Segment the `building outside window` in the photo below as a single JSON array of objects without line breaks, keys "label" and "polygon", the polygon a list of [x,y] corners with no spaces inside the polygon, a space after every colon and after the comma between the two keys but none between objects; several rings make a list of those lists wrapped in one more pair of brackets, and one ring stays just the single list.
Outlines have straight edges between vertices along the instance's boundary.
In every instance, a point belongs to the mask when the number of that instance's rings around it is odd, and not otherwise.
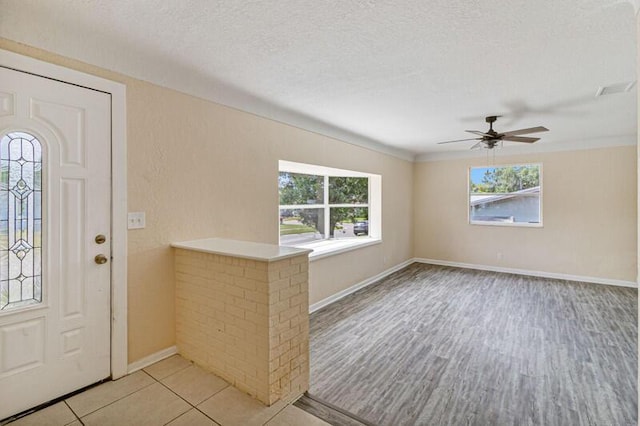
[{"label": "building outside window", "polygon": [[469,169],[469,220],[471,224],[525,226],[542,226],[542,169],[540,164],[481,167],[473,167]]}]

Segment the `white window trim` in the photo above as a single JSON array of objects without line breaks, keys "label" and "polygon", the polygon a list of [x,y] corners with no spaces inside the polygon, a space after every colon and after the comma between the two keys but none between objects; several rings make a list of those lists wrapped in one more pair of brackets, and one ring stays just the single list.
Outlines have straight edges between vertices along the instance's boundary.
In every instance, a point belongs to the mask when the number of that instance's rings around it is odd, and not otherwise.
[{"label": "white window trim", "polygon": [[363,238],[358,240],[326,240],[295,246],[302,248],[309,248],[314,251],[308,255],[311,262],[320,259],[370,246],[382,243],[382,239],[368,238]]},{"label": "white window trim", "polygon": [[515,222],[502,222],[480,221],[474,221],[470,220],[469,223],[471,225],[489,226],[506,227],[518,227],[541,228],[543,227],[542,223]]},{"label": "white window trim", "polygon": [[[543,167],[542,163],[514,163],[512,164],[508,164],[492,165],[488,166],[484,165],[474,166],[470,166],[467,170],[467,209],[468,223],[472,225],[506,227],[539,228],[543,228],[543,192],[544,188],[543,181]],[[476,168],[487,168],[492,167],[496,168],[509,167],[514,167],[517,166],[537,166],[539,169],[539,184],[540,188],[539,203],[539,214],[540,220],[538,223],[520,222],[501,222],[479,221],[471,220],[471,190],[470,186],[471,178],[471,169]]]},{"label": "white window trim", "polygon": [[[350,239],[324,239],[295,245],[295,247],[312,249],[314,251],[309,255],[310,261],[381,243],[382,239],[381,191],[382,187],[380,175],[308,164],[279,160],[279,172],[284,172],[324,176],[324,199],[328,203],[318,204],[292,205],[279,205],[278,209],[303,209],[322,208],[327,210],[333,207],[356,207],[369,208],[369,236]],[[369,182],[368,204],[329,204],[329,186],[328,182],[329,176],[354,177],[367,177]],[[329,229],[330,214],[325,211],[324,219],[325,223],[324,229]]]}]

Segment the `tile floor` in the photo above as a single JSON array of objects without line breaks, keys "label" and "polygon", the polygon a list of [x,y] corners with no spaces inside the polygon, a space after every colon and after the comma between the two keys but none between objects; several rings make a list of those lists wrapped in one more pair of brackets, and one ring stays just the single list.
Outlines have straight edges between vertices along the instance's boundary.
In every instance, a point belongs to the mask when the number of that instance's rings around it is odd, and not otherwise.
[{"label": "tile floor", "polygon": [[10,423],[11,426],[36,425],[40,426],[113,425],[141,425],[202,426],[208,425],[237,426],[267,425],[272,426],[319,426],[328,424],[291,404],[280,402],[268,407],[231,386],[219,377],[207,372],[176,354],[175,355],[115,381],[107,382]]}]

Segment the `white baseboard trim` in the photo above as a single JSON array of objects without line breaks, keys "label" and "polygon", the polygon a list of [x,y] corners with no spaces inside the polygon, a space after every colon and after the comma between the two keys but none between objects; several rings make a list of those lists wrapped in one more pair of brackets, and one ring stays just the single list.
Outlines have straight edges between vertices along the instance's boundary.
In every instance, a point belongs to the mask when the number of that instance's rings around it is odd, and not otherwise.
[{"label": "white baseboard trim", "polygon": [[142,369],[150,365],[169,357],[178,353],[178,350],[176,346],[173,346],[168,348],[164,349],[129,364],[127,370],[129,374]]},{"label": "white baseboard trim", "polygon": [[415,262],[414,259],[409,259],[382,272],[376,275],[366,279],[350,287],[332,295],[309,306],[309,312],[312,313],[349,295],[380,280],[393,273]]},{"label": "white baseboard trim", "polygon": [[582,276],[558,273],[545,272],[493,266],[455,262],[449,261],[421,258],[415,258],[414,261],[420,263],[471,269],[482,270],[515,274],[565,280],[617,286],[624,287],[638,288],[637,282],[629,281],[603,278]]}]

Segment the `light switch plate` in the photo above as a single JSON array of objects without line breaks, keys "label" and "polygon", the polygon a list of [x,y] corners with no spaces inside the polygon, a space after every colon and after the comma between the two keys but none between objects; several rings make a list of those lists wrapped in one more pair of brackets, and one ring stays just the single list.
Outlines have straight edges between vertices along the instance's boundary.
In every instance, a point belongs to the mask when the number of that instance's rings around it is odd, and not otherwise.
[{"label": "light switch plate", "polygon": [[128,229],[141,229],[145,228],[145,212],[129,212],[128,215]]}]

